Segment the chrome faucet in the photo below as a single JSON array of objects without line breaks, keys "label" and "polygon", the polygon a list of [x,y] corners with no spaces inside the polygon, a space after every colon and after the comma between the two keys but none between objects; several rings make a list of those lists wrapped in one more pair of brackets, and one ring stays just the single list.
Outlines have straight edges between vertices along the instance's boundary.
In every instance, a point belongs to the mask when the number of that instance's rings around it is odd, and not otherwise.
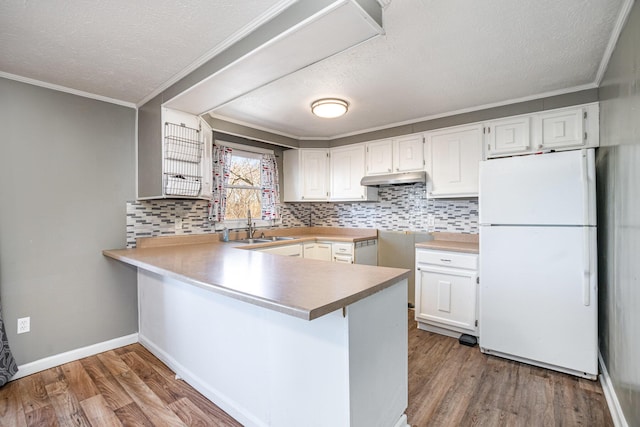
[{"label": "chrome faucet", "polygon": [[247,214],[248,237],[249,239],[253,239],[256,230],[255,229],[255,224],[252,223],[252,221],[251,212],[249,208]]}]

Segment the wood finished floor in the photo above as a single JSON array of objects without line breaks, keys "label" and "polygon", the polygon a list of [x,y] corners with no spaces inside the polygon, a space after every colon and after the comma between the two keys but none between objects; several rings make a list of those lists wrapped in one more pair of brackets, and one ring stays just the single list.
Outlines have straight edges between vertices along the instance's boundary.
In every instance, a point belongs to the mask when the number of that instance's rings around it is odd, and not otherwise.
[{"label": "wood finished floor", "polygon": [[[411,309],[408,317],[409,337],[409,405],[407,412],[410,425],[419,427],[426,426],[614,426],[599,383],[482,354],[477,347],[471,348],[459,345],[457,340],[416,329]],[[185,383],[175,379],[174,373],[138,343],[47,370],[9,383],[0,389],[0,426],[209,426],[240,426],[232,418]]]}]

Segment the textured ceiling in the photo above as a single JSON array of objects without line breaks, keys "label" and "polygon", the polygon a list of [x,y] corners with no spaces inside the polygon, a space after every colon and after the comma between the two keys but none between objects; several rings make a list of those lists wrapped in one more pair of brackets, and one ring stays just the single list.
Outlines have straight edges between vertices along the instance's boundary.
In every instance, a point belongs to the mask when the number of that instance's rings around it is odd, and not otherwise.
[{"label": "textured ceiling", "polygon": [[[622,10],[631,0],[383,0],[385,34],[276,81],[235,100],[212,113],[218,117],[301,138],[333,137],[483,106],[596,86],[599,67],[607,57],[607,44],[616,37],[616,23]],[[113,0],[7,0],[0,2],[0,71],[135,104],[140,103],[258,20],[293,0],[139,0],[135,1]],[[308,107],[314,99],[332,96],[342,97],[352,104],[348,115],[332,121],[312,116]]]},{"label": "textured ceiling", "polygon": [[[506,101],[595,86],[596,76],[623,5],[623,0],[502,0],[480,1],[458,0],[394,0],[384,11],[385,36],[376,38],[259,89],[213,112],[214,116],[252,125],[297,137],[333,137],[388,125]],[[313,100],[324,97],[341,97],[351,102],[350,112],[341,118],[329,120],[311,116],[309,106]]]},{"label": "textured ceiling", "polygon": [[0,4],[0,71],[123,101],[137,103],[152,93],[190,65],[238,31],[282,0],[245,0],[241,1],[223,0],[110,0],[106,1],[96,0],[3,0]]}]

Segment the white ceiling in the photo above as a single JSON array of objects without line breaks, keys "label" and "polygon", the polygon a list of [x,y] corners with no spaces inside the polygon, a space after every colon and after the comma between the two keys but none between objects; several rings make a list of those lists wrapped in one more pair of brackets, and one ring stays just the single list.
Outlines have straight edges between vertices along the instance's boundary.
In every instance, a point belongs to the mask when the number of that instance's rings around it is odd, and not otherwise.
[{"label": "white ceiling", "polygon": [[[633,0],[393,0],[383,11],[385,34],[276,81],[235,100],[213,112],[214,116],[298,138],[334,137],[450,113],[596,86],[620,27],[620,16]],[[0,71],[137,105],[158,92],[285,5],[292,3],[284,0],[180,0],[66,0],[30,1],[6,0],[0,3]],[[314,99],[336,95],[351,102],[348,115],[332,121],[311,116],[309,106]]]},{"label": "white ceiling", "polygon": [[7,73],[135,104],[164,87],[183,71],[223,44],[243,29],[291,0],[134,0],[44,0],[2,0],[0,4],[0,72]]}]

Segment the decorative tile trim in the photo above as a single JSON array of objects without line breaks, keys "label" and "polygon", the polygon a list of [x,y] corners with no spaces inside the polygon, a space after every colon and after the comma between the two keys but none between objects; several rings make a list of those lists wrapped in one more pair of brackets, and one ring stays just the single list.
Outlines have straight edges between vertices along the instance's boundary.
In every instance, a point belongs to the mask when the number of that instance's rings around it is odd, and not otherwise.
[{"label": "decorative tile trim", "polygon": [[[408,185],[380,187],[379,202],[338,203],[327,202],[309,203],[283,203],[282,208],[282,223],[279,227],[321,226],[331,227],[374,228],[389,231],[403,231],[430,232],[437,231],[474,234],[478,234],[478,199],[426,199],[425,184]],[[139,237],[148,237],[165,235],[210,233],[215,231],[213,224],[208,221],[208,202],[204,200],[166,200],[127,202],[127,247],[135,247],[135,239]],[[434,219],[434,226],[428,226],[428,219],[431,214]],[[176,229],[176,219],[180,228],[179,218],[182,218],[181,228]]]}]

